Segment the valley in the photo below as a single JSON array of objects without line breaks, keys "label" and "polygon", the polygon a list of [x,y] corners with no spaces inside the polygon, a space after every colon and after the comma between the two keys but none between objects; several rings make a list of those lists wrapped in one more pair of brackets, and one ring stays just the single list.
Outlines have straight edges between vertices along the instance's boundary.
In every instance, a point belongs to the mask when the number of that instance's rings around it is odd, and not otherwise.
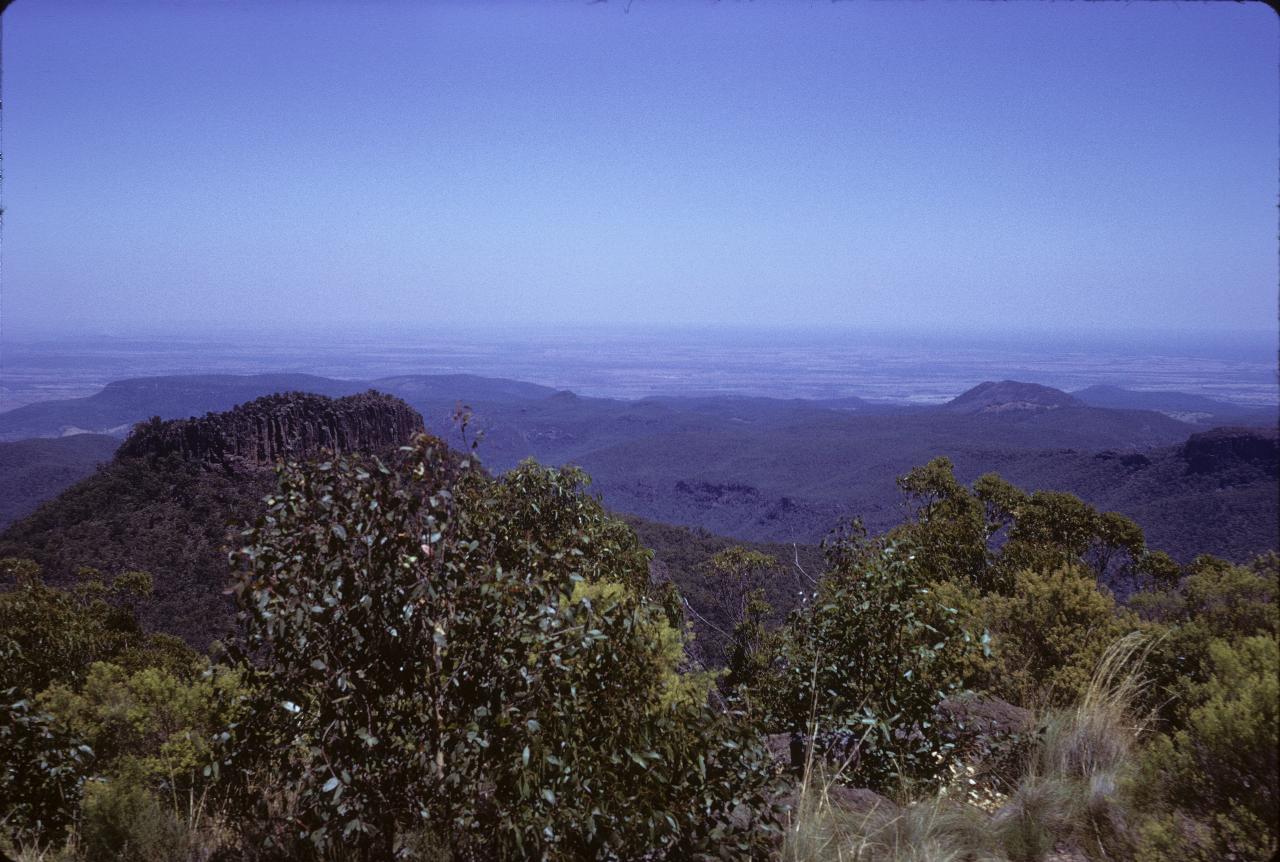
[{"label": "valley", "polygon": [[[372,389],[399,397],[423,415],[427,429],[463,450],[472,445],[485,466],[500,473],[531,457],[547,465],[576,464],[593,477],[591,489],[614,511],[748,541],[817,544],[839,523],[858,516],[874,531],[898,524],[904,514],[895,478],[938,455],[949,457],[963,483],[993,470],[1021,487],[1074,492],[1093,505],[1132,516],[1147,530],[1150,544],[1184,560],[1200,552],[1241,560],[1274,547],[1277,525],[1274,421],[1259,421],[1268,413],[1202,397],[1095,389],[1073,395],[1042,385],[1012,382],[982,384],[937,407],[896,405],[858,399],[787,399],[724,395],[600,399],[522,381],[466,375],[405,375],[358,381],[299,374],[158,376],[118,381],[87,397],[39,402],[0,415],[0,459],[14,467],[2,473],[4,513],[11,522],[94,469],[133,424],[151,416],[173,419],[220,411],[273,392],[295,390],[337,397]],[[1185,451],[1189,440],[1215,426],[1180,421],[1150,406],[1197,407],[1218,425],[1252,425],[1263,442],[1257,453],[1229,457],[1208,470],[1192,470]],[[465,434],[454,417],[461,406],[470,412]]]}]

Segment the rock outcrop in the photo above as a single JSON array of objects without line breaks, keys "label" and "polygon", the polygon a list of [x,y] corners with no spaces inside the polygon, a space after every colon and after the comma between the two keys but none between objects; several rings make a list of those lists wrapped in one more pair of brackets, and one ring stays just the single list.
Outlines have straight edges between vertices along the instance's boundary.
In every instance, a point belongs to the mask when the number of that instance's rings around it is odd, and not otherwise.
[{"label": "rock outcrop", "polygon": [[1220,427],[1209,431],[1192,435],[1182,447],[1181,456],[1187,463],[1187,472],[1200,474],[1226,471],[1242,467],[1273,473],[1280,469],[1280,443],[1276,429],[1245,428],[1239,427]]},{"label": "rock outcrop", "polygon": [[373,452],[389,450],[408,442],[414,434],[425,430],[422,416],[400,399],[373,391],[336,399],[318,395],[294,392],[271,395],[248,402],[224,413],[211,413],[199,418],[165,421],[155,418],[139,424],[117,451],[116,459],[174,456],[214,467],[236,470],[269,468],[279,460],[306,458],[326,453]]}]

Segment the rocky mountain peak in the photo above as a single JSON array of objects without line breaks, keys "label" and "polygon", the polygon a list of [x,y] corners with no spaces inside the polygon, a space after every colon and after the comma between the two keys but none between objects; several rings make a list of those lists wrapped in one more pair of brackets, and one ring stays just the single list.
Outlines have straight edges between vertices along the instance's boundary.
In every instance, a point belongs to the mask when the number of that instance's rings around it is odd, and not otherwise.
[{"label": "rocky mountain peak", "polygon": [[282,458],[305,458],[325,452],[339,453],[386,450],[407,443],[413,435],[424,430],[423,417],[399,398],[372,391],[336,399],[308,393],[290,392],[265,396],[220,413],[209,413],[202,417],[165,421],[155,418],[138,424],[116,453],[117,459],[157,456],[177,456],[186,460],[232,469],[266,469]]}]

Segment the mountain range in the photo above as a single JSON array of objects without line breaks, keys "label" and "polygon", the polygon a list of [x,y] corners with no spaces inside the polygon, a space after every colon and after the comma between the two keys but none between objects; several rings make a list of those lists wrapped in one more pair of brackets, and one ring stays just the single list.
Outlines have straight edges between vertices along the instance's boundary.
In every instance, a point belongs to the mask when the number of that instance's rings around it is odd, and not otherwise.
[{"label": "mountain range", "polygon": [[[1024,488],[1072,491],[1099,508],[1131,515],[1146,529],[1150,543],[1183,559],[1204,551],[1239,560],[1276,546],[1277,501],[1274,416],[1179,393],[1133,393],[1099,386],[1073,393],[1017,381],[984,382],[938,407],[901,407],[852,398],[824,401],[739,397],[655,397],[636,400],[593,398],[517,381],[459,375],[404,376],[368,381],[337,380],[306,375],[202,376],[133,379],[113,383],[91,397],[30,405],[0,415],[0,438],[51,437],[81,430],[116,434],[147,417],[180,418],[217,410],[285,389],[340,397],[371,388],[399,397],[421,413],[427,428],[458,447],[474,442],[485,466],[501,472],[528,456],[550,464],[578,463],[593,477],[593,488],[614,511],[749,541],[814,544],[841,520],[860,515],[873,530],[899,523],[905,511],[894,478],[940,454],[951,458],[963,482],[992,470]],[[74,433],[57,439],[0,443],[0,464],[19,465],[1,477],[5,517],[18,518],[105,459],[110,438]],[[1131,402],[1184,408],[1213,406],[1224,421],[1254,419],[1260,455],[1229,451],[1213,470],[1192,470],[1188,446],[1208,429],[1145,407],[1120,406]],[[460,405],[470,409],[465,433],[454,418]]]}]

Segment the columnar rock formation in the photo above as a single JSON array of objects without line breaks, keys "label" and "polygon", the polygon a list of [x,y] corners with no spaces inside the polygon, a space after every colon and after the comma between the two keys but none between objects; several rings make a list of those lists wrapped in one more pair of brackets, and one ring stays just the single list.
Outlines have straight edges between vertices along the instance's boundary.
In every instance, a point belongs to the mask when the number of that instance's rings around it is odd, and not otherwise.
[{"label": "columnar rock formation", "polygon": [[294,392],[265,396],[225,412],[183,420],[163,421],[155,418],[139,424],[117,452],[116,459],[155,456],[177,456],[183,459],[231,469],[255,469],[273,466],[277,460],[305,458],[325,453],[372,452],[388,450],[408,442],[414,434],[425,430],[422,416],[398,398],[372,391],[335,400],[321,395]]},{"label": "columnar rock formation", "polygon": [[1250,467],[1274,473],[1280,463],[1280,443],[1275,429],[1223,427],[1192,435],[1182,449],[1182,456],[1188,465],[1188,471],[1192,473],[1205,473],[1241,467]]}]

